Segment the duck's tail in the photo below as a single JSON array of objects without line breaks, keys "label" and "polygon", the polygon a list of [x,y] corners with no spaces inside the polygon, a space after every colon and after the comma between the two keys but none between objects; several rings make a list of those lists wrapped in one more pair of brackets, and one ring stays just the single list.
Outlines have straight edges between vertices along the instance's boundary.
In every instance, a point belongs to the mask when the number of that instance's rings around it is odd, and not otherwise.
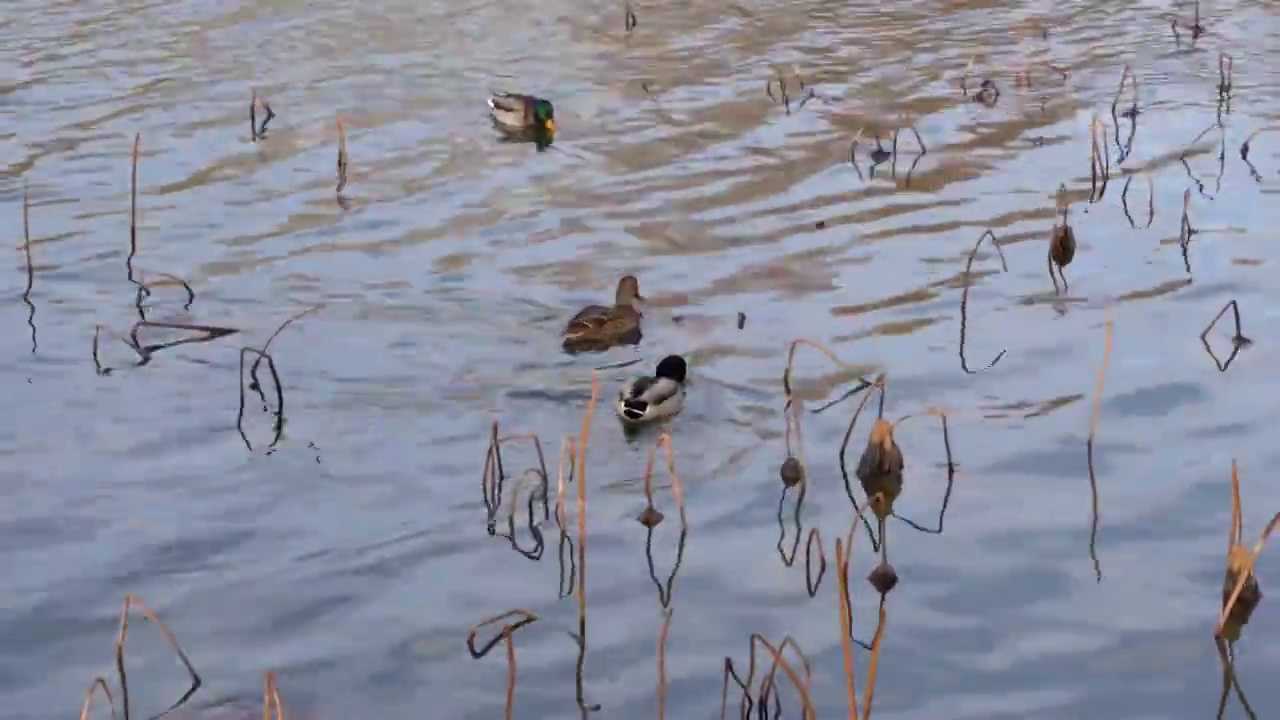
[{"label": "duck's tail", "polygon": [[647,413],[650,405],[647,401],[639,399],[624,399],[622,402],[622,415],[629,420],[638,421],[643,420]]}]

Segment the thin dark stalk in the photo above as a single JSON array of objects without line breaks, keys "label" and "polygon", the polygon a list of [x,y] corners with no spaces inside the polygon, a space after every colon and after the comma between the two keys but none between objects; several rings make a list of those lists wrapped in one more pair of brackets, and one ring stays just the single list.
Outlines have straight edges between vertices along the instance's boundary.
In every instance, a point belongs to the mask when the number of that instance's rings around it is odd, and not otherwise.
[{"label": "thin dark stalk", "polygon": [[248,449],[252,451],[252,446],[243,428],[243,424],[245,409],[245,358],[247,354],[251,353],[265,360],[276,390],[276,406],[273,438],[268,447],[275,447],[279,442],[282,436],[284,423],[284,397],[282,385],[274,359],[270,354],[256,348],[245,346],[240,349],[239,383],[239,403],[237,417],[237,428]]},{"label": "thin dark stalk", "polygon": [[[815,598],[827,570],[827,562],[819,529],[815,527],[810,530],[806,543],[806,562],[805,566],[806,576],[806,588],[810,598]],[[819,566],[816,579],[813,575],[812,568],[813,549],[816,543]]]},{"label": "thin dark stalk", "polygon": [[660,632],[657,650],[658,683],[657,690],[657,720],[663,720],[665,716],[665,709],[667,689],[665,651],[666,643],[674,610],[668,607],[664,612],[664,617]]},{"label": "thin dark stalk", "polygon": [[[290,316],[271,334],[263,345],[261,349],[264,353],[269,353],[271,344],[284,329],[294,322],[306,316],[323,308],[325,304],[317,304],[304,309]],[[259,390],[258,370],[263,358],[259,357],[255,361],[250,371],[251,383],[251,389]]]},{"label": "thin dark stalk", "polygon": [[1103,360],[1097,379],[1086,447],[1087,455],[1087,466],[1090,480],[1092,516],[1089,550],[1094,566],[1097,582],[1101,583],[1102,573],[1096,549],[1096,545],[1099,522],[1099,498],[1096,475],[1094,467],[1094,442],[1100,414],[1100,407],[1105,377],[1111,354],[1114,325],[1108,308],[1108,316],[1105,322],[1105,330]]},{"label": "thin dark stalk", "polygon": [[[150,321],[137,321],[132,327],[126,342],[139,356],[138,367],[148,365],[154,354],[162,350],[184,345],[210,342],[240,332],[235,328],[185,323]],[[200,334],[167,342],[145,345],[141,343],[138,333],[142,328],[153,328],[183,330]]]},{"label": "thin dark stalk", "polygon": [[1224,716],[1227,699],[1231,690],[1233,689],[1243,709],[1250,720],[1257,720],[1256,714],[1253,710],[1244,693],[1235,670],[1235,661],[1233,643],[1222,638],[1215,638],[1215,643],[1223,668],[1223,685],[1216,719],[1221,720]]},{"label": "thin dark stalk", "polygon": [[784,511],[786,496],[791,489],[784,484],[779,500],[777,512],[777,521],[779,526],[780,534],[776,547],[779,556],[786,567],[792,567],[797,556],[803,528],[801,522],[801,512],[807,492],[807,483],[803,479],[798,485],[798,489],[793,511],[794,539],[789,553],[784,550],[784,544],[787,532],[784,520]]},{"label": "thin dark stalk", "polygon": [[959,354],[962,370],[968,374],[974,374],[992,369],[1006,354],[1007,349],[1002,349],[997,355],[986,367],[979,370],[973,370],[969,368],[966,357],[965,348],[967,321],[967,304],[971,283],[971,267],[978,249],[984,240],[990,237],[990,243],[996,250],[1001,260],[1002,272],[1008,272],[1007,263],[999,241],[991,230],[987,229],[979,238],[968,256],[964,273],[964,280],[960,308],[960,329]]},{"label": "thin dark stalk", "polygon": [[31,332],[32,350],[33,355],[37,350],[37,335],[34,320],[36,309],[31,297],[34,280],[34,266],[32,258],[29,222],[29,192],[26,183],[24,183],[23,192],[23,207],[22,211],[23,223],[23,248],[25,259],[27,281],[22,298],[23,302],[28,306],[29,312],[27,322]]},{"label": "thin dark stalk", "polygon": [[131,155],[130,211],[129,216],[129,251],[126,258],[127,279],[131,283],[138,284],[134,278],[133,261],[137,252],[137,183],[140,137],[140,132],[135,134]]},{"label": "thin dark stalk", "polygon": [[100,376],[107,376],[112,372],[113,368],[105,367],[101,364],[99,356],[99,340],[101,329],[101,325],[95,325],[95,331],[92,342],[92,359],[95,366],[96,373]]},{"label": "thin dark stalk", "polygon": [[586,520],[587,516],[586,499],[587,478],[585,458],[590,434],[591,423],[599,394],[599,374],[593,371],[591,396],[583,420],[577,448],[578,456],[575,465],[578,474],[577,503],[577,545],[578,585],[577,589],[578,611],[578,626],[577,641],[579,649],[575,671],[576,701],[580,711],[580,716],[585,720],[589,711],[598,709],[599,705],[587,705],[585,698],[585,659],[587,643],[586,560]]},{"label": "thin dark stalk", "polygon": [[[946,487],[938,516],[936,528],[929,528],[894,512],[893,515],[907,525],[918,531],[930,534],[943,534],[945,514],[948,508],[951,495],[953,490],[955,474],[957,466],[954,461],[950,442],[947,415],[941,411],[930,411],[926,414],[931,415],[935,414],[940,418],[946,461],[947,474]],[[895,423],[895,428],[907,419],[914,416],[906,416]]]},{"label": "thin dark stalk", "polygon": [[269,670],[264,673],[263,720],[285,720],[285,714],[281,695],[275,673]]},{"label": "thin dark stalk", "polygon": [[[1228,302],[1205,328],[1200,335],[1203,346],[1214,361],[1220,372],[1225,372],[1242,348],[1252,344],[1252,340],[1242,335],[1241,317],[1237,302],[1233,299]],[[1207,336],[1225,314],[1228,309],[1232,310],[1235,330],[1232,339],[1232,351],[1225,362],[1219,362],[1208,341]]]},{"label": "thin dark stalk", "polygon": [[136,605],[139,611],[157,627],[185,667],[191,678],[192,683],[189,689],[174,703],[164,711],[154,716],[149,720],[158,720],[184,704],[192,697],[202,684],[202,680],[179,643],[176,637],[149,607],[135,595],[131,593],[125,595],[116,645],[115,656],[120,685],[124,720],[130,720],[130,711],[127,678],[124,657],[128,628],[129,613],[131,606]]},{"label": "thin dark stalk", "polygon": [[1189,259],[1189,246],[1193,235],[1198,231],[1192,226],[1189,215],[1190,197],[1190,189],[1184,191],[1183,206],[1180,231],[1180,244],[1186,272],[1191,275],[1191,267]]},{"label": "thin dark stalk", "polygon": [[94,678],[89,688],[85,694],[80,716],[80,720],[87,720],[95,697],[99,689],[107,699],[112,719],[113,720],[117,719],[116,709],[112,693],[104,678],[100,676]]},{"label": "thin dark stalk", "polygon": [[[857,501],[853,491],[849,476],[846,459],[847,449],[859,416],[871,396],[869,391],[862,399],[851,418],[842,441],[839,456],[839,462],[846,493],[855,510],[862,521],[872,544],[873,550],[880,551],[880,542],[862,512],[862,508]],[[883,418],[885,399],[885,375],[881,374],[876,379],[873,387],[880,390],[880,399],[878,413],[878,417]]]},{"label": "thin dark stalk", "polygon": [[[688,531],[688,525],[684,507],[683,490],[674,466],[674,453],[668,433],[664,432],[650,451],[645,477],[645,487],[647,506],[640,519],[647,529],[645,549],[649,574],[657,589],[660,604],[664,609],[669,608],[672,600],[672,587],[682,562]],[[657,449],[660,445],[666,452],[668,475],[676,502],[680,520],[680,533],[677,545],[676,557],[671,571],[667,578],[665,585],[658,580],[652,550],[652,542],[655,529],[662,519],[662,514],[654,508],[652,480],[653,470]]]},{"label": "thin dark stalk", "polygon": [[[1131,213],[1127,200],[1127,195],[1133,176],[1131,175],[1127,177],[1122,190],[1121,198],[1123,211],[1132,229],[1139,229]],[[1154,218],[1154,188],[1153,181],[1150,175],[1145,175],[1149,188],[1148,219],[1145,228],[1149,228],[1153,222]]]},{"label": "thin dark stalk", "polygon": [[338,115],[336,120],[337,130],[339,139],[336,168],[337,166],[337,184],[335,192],[340,196],[347,184],[348,159],[346,137],[344,122],[342,116]]}]

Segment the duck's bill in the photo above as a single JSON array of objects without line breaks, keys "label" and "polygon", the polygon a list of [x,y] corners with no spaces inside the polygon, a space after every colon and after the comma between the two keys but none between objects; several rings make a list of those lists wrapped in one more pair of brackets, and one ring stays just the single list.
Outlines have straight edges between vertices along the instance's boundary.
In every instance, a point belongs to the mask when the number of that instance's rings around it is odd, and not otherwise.
[{"label": "duck's bill", "polygon": [[554,120],[549,119],[545,121],[544,127],[548,133],[555,133],[555,125]]}]

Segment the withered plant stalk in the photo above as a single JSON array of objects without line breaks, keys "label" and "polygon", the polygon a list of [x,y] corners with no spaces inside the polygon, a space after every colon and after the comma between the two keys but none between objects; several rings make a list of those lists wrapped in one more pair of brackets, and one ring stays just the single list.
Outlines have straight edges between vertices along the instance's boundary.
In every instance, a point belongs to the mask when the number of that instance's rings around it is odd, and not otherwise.
[{"label": "withered plant stalk", "polygon": [[336,123],[339,141],[338,145],[337,162],[337,184],[335,192],[340,195],[347,185],[348,158],[345,129],[342,116],[338,115],[336,119]]},{"label": "withered plant stalk", "polygon": [[[659,437],[650,451],[645,477],[645,486],[647,506],[638,519],[647,529],[645,551],[649,574],[658,591],[659,602],[664,609],[669,608],[672,601],[672,588],[677,574],[681,565],[689,528],[686,516],[682,487],[674,466],[674,453],[668,432],[664,431]],[[652,478],[656,452],[659,445],[666,450],[667,472],[675,498],[680,521],[680,527],[675,561],[664,585],[658,580],[652,548],[654,530],[663,518],[663,514],[654,507],[652,496]]]},{"label": "withered plant stalk", "polygon": [[117,717],[114,699],[111,691],[104,678],[99,676],[94,678],[89,688],[85,694],[80,716],[80,720],[87,720],[96,694],[99,689],[108,700],[111,716],[113,720]]},{"label": "withered plant stalk", "polygon": [[1191,194],[1189,188],[1184,190],[1183,205],[1180,228],[1180,246],[1184,261],[1184,266],[1187,273],[1191,275],[1191,268],[1189,258],[1189,247],[1192,237],[1197,231],[1191,224],[1189,213]]},{"label": "withered plant stalk", "polygon": [[[513,716],[514,695],[517,671],[513,637],[515,631],[536,621],[538,617],[527,610],[514,609],[500,615],[487,618],[473,626],[468,635],[467,642],[468,651],[475,660],[483,657],[499,642],[505,642],[507,665],[507,676],[505,710],[505,720],[512,720]],[[499,634],[480,649],[475,648],[476,636],[482,628],[499,622],[503,623]],[[516,622],[512,623],[506,621],[513,618],[519,618]]]},{"label": "withered plant stalk", "polygon": [[137,252],[137,183],[140,137],[140,131],[135,136],[131,154],[130,210],[129,215],[129,251],[126,257],[126,263],[127,277],[130,282],[134,282],[132,262]]},{"label": "withered plant stalk", "polygon": [[[749,639],[748,673],[745,680],[738,676],[731,658],[725,656],[722,695],[721,720],[725,720],[728,695],[728,682],[731,677],[743,693],[744,716],[749,713],[752,706],[751,695],[757,664],[757,649],[763,647],[773,657],[774,662],[761,684],[758,700],[759,705],[765,705],[771,696],[776,700],[774,688],[774,678],[778,667],[782,668],[799,694],[804,707],[804,717],[810,720],[817,720],[809,695],[809,689],[811,681],[811,666],[806,655],[791,636],[786,636],[776,647],[759,633],[752,633]],[[781,654],[789,645],[804,664],[804,680]]]},{"label": "withered plant stalk", "polygon": [[[1233,458],[1232,467],[1232,524],[1229,537],[1230,541],[1227,562],[1227,579],[1235,578],[1234,586],[1224,602],[1214,633],[1215,638],[1222,638],[1228,621],[1247,584],[1257,587],[1254,571],[1256,561],[1271,534],[1280,523],[1280,513],[1276,513],[1267,524],[1252,551],[1246,551],[1242,544],[1243,528],[1243,514],[1240,496],[1237,464]],[[1257,603],[1262,594],[1258,591],[1253,602]]]},{"label": "withered plant stalk", "polygon": [[132,606],[137,606],[138,610],[158,628],[171,648],[183,664],[191,677],[192,685],[176,702],[150,720],[158,720],[187,702],[201,686],[202,681],[176,637],[151,609],[136,595],[129,593],[124,598],[119,631],[116,643],[115,657],[121,692],[124,720],[130,720],[130,710],[127,677],[124,656],[128,630],[129,612]]},{"label": "withered plant stalk", "polygon": [[1112,347],[1114,324],[1110,316],[1110,309],[1108,305],[1105,326],[1104,346],[1102,364],[1098,373],[1086,447],[1087,455],[1087,464],[1090,482],[1092,517],[1089,550],[1094,565],[1097,582],[1101,581],[1101,566],[1096,550],[1096,544],[1099,522],[1099,498],[1096,475],[1094,467],[1094,442],[1100,414],[1100,406],[1106,372],[1108,368]]},{"label": "withered plant stalk", "polygon": [[[855,517],[846,539],[847,545],[840,538],[836,538],[836,558],[838,585],[839,617],[847,696],[849,720],[859,720],[855,677],[856,677],[852,648],[852,620],[851,601],[849,596],[848,569],[858,517]],[[882,597],[878,613],[878,623],[871,645],[861,716],[862,720],[870,720],[881,645],[887,615]]]},{"label": "withered plant stalk", "polygon": [[[849,368],[853,366],[839,358],[828,346],[808,338],[801,337],[794,340],[789,344],[787,360],[782,379],[785,400],[784,413],[793,401],[791,381],[795,354],[800,345],[806,345],[819,351],[832,361],[839,368]],[[872,385],[864,378],[859,378],[859,384],[838,399],[810,412],[817,414],[840,402],[858,392]]]},{"label": "withered plant stalk", "polygon": [[[1242,348],[1252,344],[1252,340],[1242,335],[1241,316],[1237,301],[1233,299],[1227,302],[1200,334],[1202,344],[1217,366],[1220,372],[1225,372]],[[1225,363],[1218,360],[1209,343],[1207,337],[1220,319],[1224,316],[1228,309],[1233,310],[1234,328],[1234,333],[1231,340],[1232,344],[1232,350]]]},{"label": "withered plant stalk", "polygon": [[22,220],[23,228],[23,250],[25,258],[26,274],[26,285],[22,297],[23,302],[28,306],[29,310],[27,322],[31,331],[32,353],[36,352],[37,348],[36,327],[34,323],[35,306],[31,299],[34,281],[34,266],[32,258],[29,222],[29,188],[24,180],[23,195]]},{"label": "withered plant stalk", "polygon": [[1126,64],[1123,69],[1121,78],[1116,90],[1111,107],[1111,112],[1114,120],[1117,116],[1118,104],[1122,95],[1127,79],[1131,87],[1131,107],[1123,113],[1127,116],[1134,117],[1138,114],[1139,97],[1138,82],[1134,73],[1130,65]]},{"label": "withered plant stalk", "polygon": [[[1127,198],[1127,194],[1134,176],[1129,174],[1123,187],[1121,198],[1123,211],[1132,229],[1139,229],[1129,209]],[[1148,221],[1144,228],[1149,228],[1154,220],[1154,184],[1150,174],[1144,174],[1146,180],[1148,185],[1149,194],[1148,211]]]},{"label": "withered plant stalk", "polygon": [[626,33],[631,33],[638,25],[638,20],[633,10],[632,4],[629,1],[624,4],[624,28]]},{"label": "withered plant stalk", "polygon": [[[815,598],[827,570],[827,561],[819,528],[815,527],[810,530],[806,543],[806,588],[810,598]],[[812,561],[813,549],[816,545],[819,568],[815,579],[812,573]]]},{"label": "withered plant stalk", "polygon": [[1006,353],[1007,349],[1002,349],[988,365],[980,370],[973,370],[968,367],[965,350],[967,323],[967,303],[972,280],[971,268],[977,251],[985,239],[990,238],[990,244],[995,248],[1000,259],[1002,272],[1008,272],[1007,263],[1001,246],[997,238],[991,230],[987,229],[979,238],[970,252],[967,258],[963,279],[963,285],[960,309],[960,329],[959,352],[962,370],[968,374],[973,374],[991,369],[999,362]]},{"label": "withered plant stalk", "polygon": [[285,713],[275,673],[269,670],[264,673],[263,720],[285,720]]},{"label": "withered plant stalk", "polygon": [[663,613],[664,617],[660,632],[657,650],[658,683],[657,690],[657,720],[664,720],[665,714],[666,690],[667,690],[665,652],[666,643],[674,609],[666,608]]},{"label": "withered plant stalk", "polygon": [[[880,551],[882,540],[877,538],[865,517],[852,489],[846,462],[847,449],[858,419],[861,412],[873,394],[869,391],[862,399],[852,415],[841,444],[839,456],[840,467],[847,495],[857,513],[857,517],[861,518],[874,549]],[[887,377],[885,373],[880,373],[872,384],[872,390],[879,389],[879,403],[877,415],[877,419],[883,419],[885,400],[885,388]]]},{"label": "withered plant stalk", "polygon": [[1104,197],[1111,170],[1109,146],[1106,141],[1105,125],[1095,113],[1092,118],[1090,126],[1091,138],[1091,193],[1089,201],[1091,204],[1099,201]]},{"label": "withered plant stalk", "polygon": [[576,698],[582,718],[586,718],[589,709],[585,699],[584,675],[587,638],[586,568],[586,521],[587,515],[586,500],[587,475],[585,462],[592,421],[599,393],[599,382],[598,373],[593,370],[591,395],[583,420],[578,443],[577,472],[577,519],[578,585],[577,589],[578,609],[578,633],[579,651],[576,672]]}]

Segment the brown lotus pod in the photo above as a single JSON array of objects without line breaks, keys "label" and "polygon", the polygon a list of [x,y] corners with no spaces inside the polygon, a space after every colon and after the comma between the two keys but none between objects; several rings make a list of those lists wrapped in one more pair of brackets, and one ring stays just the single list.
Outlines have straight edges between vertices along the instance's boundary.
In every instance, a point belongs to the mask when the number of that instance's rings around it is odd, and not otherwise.
[{"label": "brown lotus pod", "polygon": [[873,500],[877,494],[883,495],[881,503],[873,503],[873,511],[882,519],[892,513],[892,505],[901,492],[903,481],[904,460],[900,449],[893,437],[893,425],[882,419],[877,419],[873,427],[866,447],[860,459],[856,472],[858,478],[867,497]]},{"label": "brown lotus pod", "polygon": [[647,507],[638,515],[637,520],[647,528],[651,529],[657,526],[663,521],[664,517],[663,513],[659,511],[651,505]]},{"label": "brown lotus pod", "polygon": [[800,461],[795,456],[789,456],[782,464],[779,472],[782,482],[786,488],[790,488],[794,487],[802,482],[805,477],[805,471]]},{"label": "brown lotus pod", "polygon": [[1065,222],[1059,225],[1055,224],[1050,245],[1050,257],[1057,266],[1064,267],[1070,264],[1074,258],[1077,245],[1074,232],[1070,225]]},{"label": "brown lotus pod", "polygon": [[1234,627],[1237,631],[1249,622],[1252,613],[1261,602],[1263,595],[1256,577],[1248,569],[1249,550],[1236,543],[1230,551],[1227,570],[1225,575],[1222,594],[1222,602],[1225,607],[1242,572],[1248,574],[1240,593],[1227,618],[1227,626]]},{"label": "brown lotus pod", "polygon": [[899,581],[899,577],[891,564],[886,561],[876,566],[867,577],[868,582],[882,595],[886,595],[894,589]]}]

